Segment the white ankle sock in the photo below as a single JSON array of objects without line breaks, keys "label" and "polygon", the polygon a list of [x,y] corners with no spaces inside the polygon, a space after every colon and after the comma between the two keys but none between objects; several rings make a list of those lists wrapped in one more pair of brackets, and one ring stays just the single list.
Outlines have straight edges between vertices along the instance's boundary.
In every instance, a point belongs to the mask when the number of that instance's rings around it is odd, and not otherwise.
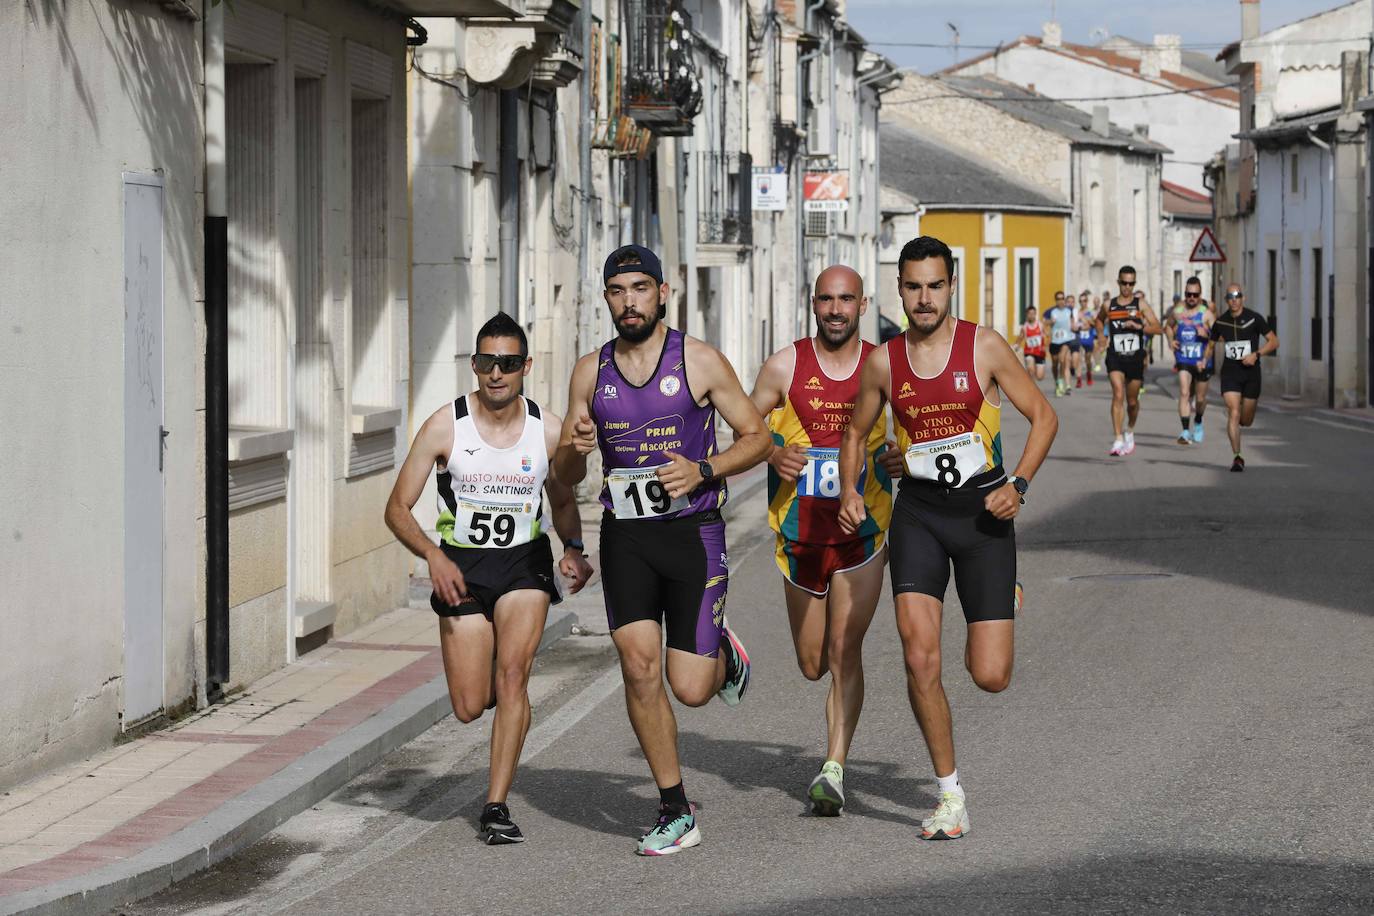
[{"label": "white ankle sock", "polygon": [[947,776],[941,776],[937,775],[938,788],[941,793],[946,792],[954,792],[962,798],[965,794],[959,780],[957,768]]}]

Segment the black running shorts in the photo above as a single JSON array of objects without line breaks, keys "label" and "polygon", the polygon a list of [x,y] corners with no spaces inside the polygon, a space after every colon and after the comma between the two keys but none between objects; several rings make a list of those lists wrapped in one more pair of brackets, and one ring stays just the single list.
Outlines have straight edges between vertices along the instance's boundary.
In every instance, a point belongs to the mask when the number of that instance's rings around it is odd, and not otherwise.
[{"label": "black running shorts", "polygon": [[1213,377],[1213,369],[1187,364],[1175,363],[1175,372],[1187,372],[1195,383],[1200,382],[1207,382]]},{"label": "black running shorts", "polygon": [[1239,366],[1233,369],[1228,362],[1223,367],[1221,374],[1221,390],[1223,394],[1230,392],[1240,392],[1243,399],[1258,399],[1261,393],[1262,371],[1259,366]]},{"label": "black running shorts", "polygon": [[528,543],[510,548],[462,548],[441,544],[444,554],[457,565],[465,581],[469,598],[457,605],[449,605],[436,594],[431,594],[431,607],[441,618],[481,613],[491,620],[496,602],[508,592],[521,589],[533,589],[548,592],[552,604],[560,603],[561,597],[555,576],[550,539],[544,535]]},{"label": "black running shorts", "polygon": [[958,593],[967,623],[1013,618],[1017,562],[1013,520],[997,520],[982,505],[991,488],[949,488],[904,477],[896,499],[889,534],[889,560],[893,595],[916,592],[944,601],[952,563]]},{"label": "black running shorts", "polygon": [[666,632],[667,647],[701,656],[715,657],[719,651],[728,585],[728,565],[724,522],[718,510],[669,519],[618,519],[608,512],[603,514],[600,545],[600,563],[609,630],[644,619],[658,622]]},{"label": "black running shorts", "polygon": [[1109,352],[1105,360],[1105,367],[1108,373],[1117,372],[1123,372],[1127,381],[1143,381],[1145,361],[1143,357],[1125,357]]}]

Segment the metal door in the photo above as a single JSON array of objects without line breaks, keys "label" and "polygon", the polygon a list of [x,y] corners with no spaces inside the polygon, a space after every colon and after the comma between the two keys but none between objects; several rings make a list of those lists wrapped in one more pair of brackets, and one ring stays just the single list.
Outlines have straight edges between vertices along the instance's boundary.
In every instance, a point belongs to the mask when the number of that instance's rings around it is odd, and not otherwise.
[{"label": "metal door", "polygon": [[123,177],[124,227],[124,404],[125,408],[124,537],[124,680],[122,722],[125,729],[163,709],[163,509],[164,389],[163,366],[163,186],[161,176],[127,173]]}]

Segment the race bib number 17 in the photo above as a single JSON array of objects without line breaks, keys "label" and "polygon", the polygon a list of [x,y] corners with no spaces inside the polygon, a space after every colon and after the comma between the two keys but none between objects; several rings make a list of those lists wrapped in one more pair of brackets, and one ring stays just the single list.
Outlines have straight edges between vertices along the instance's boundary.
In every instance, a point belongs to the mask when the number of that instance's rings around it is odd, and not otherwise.
[{"label": "race bib number 17", "polygon": [[619,519],[637,519],[658,517],[681,511],[689,506],[686,495],[674,499],[657,477],[657,468],[615,469],[606,476],[615,517]]},{"label": "race bib number 17", "polygon": [[931,481],[952,488],[961,486],[964,482],[988,469],[986,454],[981,434],[972,432],[931,442],[912,444],[905,453],[906,472],[912,478]]},{"label": "race bib number 17", "polygon": [[1133,354],[1139,351],[1140,347],[1140,340],[1139,335],[1133,333],[1131,334],[1117,334],[1113,335],[1113,347],[1116,352],[1123,355]]}]

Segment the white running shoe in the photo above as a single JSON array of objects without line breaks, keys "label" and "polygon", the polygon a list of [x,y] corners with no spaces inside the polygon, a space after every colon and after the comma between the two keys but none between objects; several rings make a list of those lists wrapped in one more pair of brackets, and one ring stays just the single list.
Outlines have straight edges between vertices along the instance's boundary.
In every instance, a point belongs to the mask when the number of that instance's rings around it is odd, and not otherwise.
[{"label": "white running shoe", "polygon": [[1128,430],[1124,435],[1124,447],[1121,454],[1128,455],[1134,452],[1135,448],[1135,442],[1133,432]]},{"label": "white running shoe", "polygon": [[955,840],[970,831],[970,826],[966,808],[966,798],[958,793],[950,791],[941,792],[939,803],[932,815],[922,820],[922,840]]},{"label": "white running shoe", "polygon": [[1121,438],[1115,439],[1109,452],[1109,455],[1116,456],[1120,456],[1124,454],[1125,445]]}]

